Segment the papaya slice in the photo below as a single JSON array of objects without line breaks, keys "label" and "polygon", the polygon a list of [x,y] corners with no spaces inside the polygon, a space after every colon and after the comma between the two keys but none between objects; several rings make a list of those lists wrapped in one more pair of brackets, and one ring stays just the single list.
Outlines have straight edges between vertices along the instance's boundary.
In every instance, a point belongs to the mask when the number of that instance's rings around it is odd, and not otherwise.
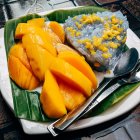
[{"label": "papaya slice", "polygon": [[67,83],[74,87],[78,89],[84,94],[85,94],[85,96],[89,97],[91,95],[92,85],[91,81],[84,75],[78,70],[74,67],[65,61],[59,58],[55,58],[50,67],[50,69],[53,73],[54,74]]},{"label": "papaya slice", "polygon": [[47,72],[46,70],[45,78],[45,82],[44,82],[40,98],[41,103],[44,111],[48,117],[53,118],[59,118],[66,114],[67,113],[63,98],[60,92],[59,87],[55,78],[49,70]]},{"label": "papaya slice", "polygon": [[51,21],[49,24],[49,26],[54,33],[59,37],[62,42],[63,44],[65,40],[65,33],[63,28],[59,23],[55,21]]},{"label": "papaya slice", "polygon": [[84,57],[82,57],[78,54],[74,53],[70,51],[63,51],[65,52],[60,52],[58,56],[60,58],[64,60],[73,66],[85,75],[92,83],[93,90],[94,89],[98,88],[97,87],[97,83],[98,85],[97,79],[93,71],[90,66],[83,58]]},{"label": "papaya slice", "polygon": [[86,97],[78,90],[65,83],[61,80],[59,80],[58,83],[60,90],[60,92],[62,95],[63,96],[65,105],[68,111],[71,111],[72,110],[83,103],[84,103],[84,102],[86,99]]}]

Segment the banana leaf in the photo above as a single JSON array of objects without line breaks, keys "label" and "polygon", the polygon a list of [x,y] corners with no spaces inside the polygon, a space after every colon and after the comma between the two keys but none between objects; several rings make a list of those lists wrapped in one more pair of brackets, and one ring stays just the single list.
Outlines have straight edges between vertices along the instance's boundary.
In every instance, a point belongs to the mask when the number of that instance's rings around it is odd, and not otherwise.
[{"label": "banana leaf", "polygon": [[[40,101],[39,99],[40,95],[38,92],[34,91],[30,91],[24,90],[22,89],[18,86],[11,80],[10,79],[11,84],[13,100],[14,105],[14,109],[15,115],[19,118],[30,120],[34,121],[47,122],[53,121],[53,119],[48,118],[44,113],[41,107]],[[46,20],[55,21],[59,22],[60,23],[64,23],[66,19],[70,16],[72,17],[79,14],[84,14],[91,13],[102,12],[106,10],[106,9],[101,8],[93,6],[85,6],[87,7],[74,8],[76,9],[68,10],[58,10],[51,13],[47,14],[43,16]],[[98,106],[97,107],[89,116],[90,117],[101,113],[106,110],[113,105],[119,101],[130,93],[140,85],[140,83],[136,83],[136,84],[127,85],[122,87],[111,95]],[[16,27],[19,24],[17,23],[25,22],[25,23],[29,20],[34,18],[38,18],[42,16],[35,14],[29,14],[31,15],[24,16],[17,19],[15,19],[11,20],[6,23],[4,32],[5,46],[6,53],[8,59],[8,53],[12,45],[16,43],[17,40],[14,39],[14,35]]]}]

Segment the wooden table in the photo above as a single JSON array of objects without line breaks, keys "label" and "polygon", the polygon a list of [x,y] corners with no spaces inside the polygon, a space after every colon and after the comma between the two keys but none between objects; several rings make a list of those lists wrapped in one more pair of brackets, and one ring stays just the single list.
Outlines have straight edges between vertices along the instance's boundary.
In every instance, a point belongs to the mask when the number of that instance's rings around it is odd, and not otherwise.
[{"label": "wooden table", "polygon": [[[69,132],[62,134],[56,138],[55,139],[70,139],[79,140],[81,139],[86,140],[90,139],[95,140],[93,139],[102,140],[139,140],[140,138],[140,104],[134,108],[127,113],[117,118],[99,125],[84,129],[72,132]],[[0,92],[0,140],[16,140],[35,139],[33,138],[42,139],[54,139],[51,135],[48,134],[44,135],[28,135],[24,133],[19,122],[9,108],[2,97]],[[4,26],[6,20],[16,17],[18,17],[25,13],[29,7],[32,3],[32,1],[23,1],[9,0],[3,1],[5,0],[0,0],[0,27]],[[72,2],[68,1],[64,4],[63,2],[66,0],[59,0],[59,3],[58,0],[56,5],[55,3],[55,8],[67,6],[74,6]],[[139,35],[139,28],[136,30],[133,29],[135,25],[131,25],[133,30]],[[79,4],[81,5],[86,3],[84,3],[85,1],[79,0]],[[85,2],[89,4],[93,4],[91,0]],[[42,4],[46,2],[45,0],[39,0]],[[17,10],[21,9],[20,12],[15,12],[17,8]]]}]

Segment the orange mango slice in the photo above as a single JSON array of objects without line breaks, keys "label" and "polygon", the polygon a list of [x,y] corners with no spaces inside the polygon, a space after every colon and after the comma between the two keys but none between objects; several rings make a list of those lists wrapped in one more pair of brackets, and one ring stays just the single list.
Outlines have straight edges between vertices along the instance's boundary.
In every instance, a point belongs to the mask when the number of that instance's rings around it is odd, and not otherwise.
[{"label": "orange mango slice", "polygon": [[65,105],[67,109],[67,110],[71,111],[72,110],[83,103],[84,103],[84,102],[86,99],[86,97],[78,90],[74,88],[60,80],[59,79],[58,84],[60,89],[60,93],[61,93],[64,99]]},{"label": "orange mango slice", "polygon": [[25,64],[25,67],[31,71],[32,71],[32,69],[28,60],[27,55],[24,48],[23,49],[23,45],[20,41],[20,43],[13,45],[10,49],[10,50],[9,54],[14,56],[18,58],[23,64],[24,66]]},{"label": "orange mango slice", "polygon": [[63,98],[60,92],[59,87],[55,78],[49,70],[48,70],[45,75],[45,81],[43,85],[42,91],[40,96],[40,100],[44,111],[48,117],[53,118],[59,118],[66,114],[67,113],[64,102]]},{"label": "orange mango slice", "polygon": [[15,37],[16,39],[20,39],[24,36],[23,35],[31,33],[35,33],[33,34],[37,33],[41,33],[40,32],[42,33],[43,32],[43,28],[41,28],[37,26],[31,24],[25,23],[19,23],[16,28],[15,33]]},{"label": "orange mango slice", "polygon": [[44,27],[45,23],[45,19],[43,18],[36,18],[34,19],[28,20],[27,23],[33,25],[40,27]]},{"label": "orange mango slice", "polygon": [[66,45],[61,43],[57,43],[55,46],[56,49],[58,54],[61,52],[67,51],[71,51],[77,54],[78,54],[78,52],[70,47]]},{"label": "orange mango slice", "polygon": [[56,50],[52,44],[48,41],[49,39],[48,37],[47,39],[47,34],[43,31],[44,32],[41,31],[39,32],[38,32],[35,34],[29,33],[31,34],[27,34],[22,37],[22,41],[24,46],[30,45],[30,46],[34,45],[38,45],[43,48],[45,49],[53,55],[56,56],[57,53]]},{"label": "orange mango slice", "polygon": [[14,45],[10,50],[8,58],[8,67],[10,76],[15,83],[19,86],[24,89],[26,89],[30,90],[35,88],[39,86],[39,81],[34,75],[31,68],[27,58],[26,53],[23,48],[21,43]]},{"label": "orange mango slice", "polygon": [[91,95],[92,85],[91,81],[84,75],[78,70],[74,67],[65,61],[59,58],[56,58],[52,63],[50,67],[50,69],[53,73],[54,74],[67,83],[78,89],[84,94],[85,94],[85,96],[89,97]]},{"label": "orange mango slice", "polygon": [[19,23],[16,28],[15,35],[15,39],[21,39],[24,34],[28,32],[27,29],[27,24],[25,23]]},{"label": "orange mango slice", "polygon": [[54,56],[46,50],[38,45],[36,44],[31,45],[26,42],[26,38],[24,41],[24,37],[27,37],[27,39],[29,35],[27,35],[23,37],[23,44],[25,48],[30,64],[34,73],[37,78],[39,78],[40,81],[44,81],[45,73],[47,69],[49,69],[50,66],[54,58]]},{"label": "orange mango slice", "polygon": [[93,90],[94,89],[98,88],[97,87],[97,83],[98,85],[97,79],[89,64],[82,58],[84,57],[82,57],[78,54],[74,53],[70,51],[63,51],[65,52],[60,52],[58,56],[60,58],[64,60],[73,66],[85,75],[92,83]]},{"label": "orange mango slice", "polygon": [[49,23],[49,26],[54,33],[59,37],[62,42],[63,44],[65,40],[65,33],[63,28],[58,22],[52,21]]},{"label": "orange mango slice", "polygon": [[58,43],[62,43],[58,36],[50,29],[46,28],[43,30],[48,33],[51,38],[51,41],[54,46]]}]

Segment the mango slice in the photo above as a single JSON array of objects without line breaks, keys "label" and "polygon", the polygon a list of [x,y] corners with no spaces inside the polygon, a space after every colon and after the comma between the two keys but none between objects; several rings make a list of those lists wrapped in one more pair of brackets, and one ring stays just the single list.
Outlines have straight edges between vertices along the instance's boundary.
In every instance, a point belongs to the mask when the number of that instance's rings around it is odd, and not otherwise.
[{"label": "mango slice", "polygon": [[63,44],[65,40],[65,33],[63,28],[58,22],[52,21],[51,21],[49,25],[49,26],[55,34],[59,37],[62,42]]},{"label": "mango slice", "polygon": [[31,34],[27,34],[22,37],[22,41],[24,46],[30,45],[31,46],[36,44],[37,45],[41,45],[39,46],[45,49],[53,55],[56,56],[57,52],[56,54],[56,50],[55,48],[50,41],[49,37],[50,38],[48,34],[42,30],[38,30],[40,31],[36,32],[36,34],[30,33]]},{"label": "mango slice", "polygon": [[45,73],[46,71],[50,66],[54,58],[54,56],[46,50],[40,46],[36,44],[31,44],[33,45],[28,44],[24,38],[27,38],[31,35],[27,34],[29,35],[25,35],[23,38],[23,44],[25,48],[30,64],[34,73],[37,78],[39,78],[40,81],[44,81]]},{"label": "mango slice", "polygon": [[24,48],[23,49],[23,44],[20,42],[16,44],[11,47],[10,50],[9,55],[12,55],[18,58],[23,64],[24,66],[25,64],[25,67],[31,71],[32,71],[32,69],[28,60],[27,55]]},{"label": "mango slice", "polygon": [[26,89],[30,90],[35,88],[39,86],[39,81],[34,75],[31,68],[29,63],[25,52],[23,48],[21,43],[14,45],[11,49],[9,53],[8,60],[8,67],[10,76],[15,83],[19,86],[24,89]]},{"label": "mango slice", "polygon": [[85,96],[89,97],[91,95],[92,85],[91,81],[84,75],[78,70],[74,67],[65,61],[59,58],[56,58],[52,63],[50,67],[50,69],[53,73],[54,74],[67,83],[78,89],[84,94],[85,94]]},{"label": "mango slice", "polygon": [[71,51],[77,54],[78,54],[78,52],[70,47],[66,45],[61,43],[57,43],[55,46],[56,50],[58,54],[61,52],[67,51]]},{"label": "mango slice", "polygon": [[28,20],[27,23],[33,25],[40,27],[44,27],[45,23],[45,19],[43,18],[36,18],[34,19]]},{"label": "mango slice", "polygon": [[87,99],[86,98],[81,92],[67,84],[60,80],[59,79],[58,84],[60,89],[60,93],[61,93],[64,99],[65,105],[67,109],[67,110],[71,111],[72,110],[83,103],[85,103],[83,102]]},{"label": "mango slice", "polygon": [[58,43],[62,43],[58,36],[50,29],[49,28],[45,28],[44,31],[48,33],[51,38],[51,41],[54,46]]},{"label": "mango slice", "polygon": [[15,38],[17,39],[21,39],[23,35],[31,33],[35,33],[33,34],[43,32],[43,28],[38,27],[40,26],[31,25],[33,24],[23,23],[19,23],[16,28],[15,34]]},{"label": "mango slice", "polygon": [[97,83],[98,85],[97,79],[94,73],[88,63],[78,54],[74,53],[70,51],[63,51],[65,52],[60,52],[58,56],[59,58],[63,59],[67,62],[73,66],[85,75],[92,83],[93,90],[94,89],[98,88],[97,87]]},{"label": "mango slice", "polygon": [[16,28],[15,35],[15,39],[21,39],[24,34],[28,32],[27,30],[27,26],[29,26],[25,23],[19,23]]},{"label": "mango slice", "polygon": [[45,75],[45,82],[44,82],[40,98],[41,103],[44,111],[48,117],[53,118],[59,118],[66,114],[67,113],[64,102],[63,98],[60,92],[59,87],[55,78],[49,70],[48,70]]}]

